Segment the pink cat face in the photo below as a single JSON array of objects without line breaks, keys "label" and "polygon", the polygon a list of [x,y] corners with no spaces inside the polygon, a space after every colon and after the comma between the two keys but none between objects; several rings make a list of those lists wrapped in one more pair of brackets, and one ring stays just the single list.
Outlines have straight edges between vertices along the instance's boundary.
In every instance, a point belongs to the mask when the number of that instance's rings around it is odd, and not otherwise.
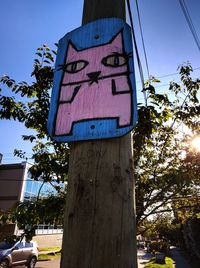
[{"label": "pink cat face", "polygon": [[64,75],[62,80],[58,111],[57,110],[56,126],[55,131],[56,135],[65,135],[71,133],[73,130],[73,124],[85,120],[113,118],[117,118],[119,127],[122,127],[130,125],[131,117],[131,97],[130,84],[128,80],[128,66],[127,64],[129,55],[125,55],[123,48],[122,35],[120,32],[111,43],[78,51],[70,42],[69,44],[65,64],[58,67],[63,69]]},{"label": "pink cat face", "polygon": [[119,74],[127,71],[127,67],[126,63],[127,59],[123,53],[122,42],[122,37],[120,33],[113,41],[112,43],[101,46],[95,47],[81,51],[77,51],[71,44],[69,44],[68,51],[66,59],[66,65],[64,69],[67,74],[63,79],[63,84],[66,84],[75,82],[84,81],[90,79],[90,74],[94,72],[100,72],[98,78],[102,78],[114,74]]}]

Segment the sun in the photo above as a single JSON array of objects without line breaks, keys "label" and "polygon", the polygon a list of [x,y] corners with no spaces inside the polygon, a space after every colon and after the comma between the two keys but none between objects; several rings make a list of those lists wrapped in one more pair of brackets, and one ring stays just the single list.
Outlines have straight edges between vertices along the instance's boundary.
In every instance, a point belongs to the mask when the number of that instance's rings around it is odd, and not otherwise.
[{"label": "sun", "polygon": [[200,152],[200,136],[197,136],[191,140],[191,145],[193,149],[199,152]]}]

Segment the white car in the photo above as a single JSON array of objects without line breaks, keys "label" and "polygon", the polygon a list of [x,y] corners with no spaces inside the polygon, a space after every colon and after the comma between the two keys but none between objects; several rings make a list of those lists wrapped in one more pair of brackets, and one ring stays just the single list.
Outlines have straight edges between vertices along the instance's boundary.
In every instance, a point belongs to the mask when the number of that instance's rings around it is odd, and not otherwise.
[{"label": "white car", "polygon": [[27,242],[23,241],[19,241],[13,244],[10,244],[6,242],[1,242],[0,245],[0,268],[9,268],[9,267],[25,265],[29,268],[34,268],[36,264],[38,257],[38,247],[36,242],[34,241]]}]

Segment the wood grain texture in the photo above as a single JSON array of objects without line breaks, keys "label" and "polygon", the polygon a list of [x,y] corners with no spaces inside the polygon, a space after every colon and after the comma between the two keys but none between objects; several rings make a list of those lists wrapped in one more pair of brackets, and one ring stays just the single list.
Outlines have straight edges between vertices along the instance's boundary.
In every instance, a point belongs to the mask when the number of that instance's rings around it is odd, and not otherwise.
[{"label": "wood grain texture", "polygon": [[[136,234],[135,219],[135,207],[133,167],[133,159],[131,141],[131,133],[120,138],[105,140],[77,142],[72,144],[70,154],[69,187],[66,203],[66,208],[62,253],[61,264],[61,268],[137,268]],[[125,19],[125,0],[84,0],[83,24],[93,20],[105,17],[117,17]],[[108,5],[106,11],[103,9]],[[100,3],[101,9],[99,7]]]},{"label": "wood grain texture", "polygon": [[66,211],[65,222],[65,230],[63,240],[63,249],[65,249],[62,259],[62,268],[133,268],[136,260],[134,254],[135,232],[134,219],[133,164],[131,151],[130,134],[126,137],[107,141],[102,141],[75,143],[71,147],[72,152],[70,160],[70,169],[69,171],[70,177]]},{"label": "wood grain texture", "polygon": [[92,21],[103,18],[109,18],[116,17],[125,20],[125,1],[117,0],[100,0],[96,1],[92,0],[85,0],[84,3],[83,15],[82,24],[85,24]]}]

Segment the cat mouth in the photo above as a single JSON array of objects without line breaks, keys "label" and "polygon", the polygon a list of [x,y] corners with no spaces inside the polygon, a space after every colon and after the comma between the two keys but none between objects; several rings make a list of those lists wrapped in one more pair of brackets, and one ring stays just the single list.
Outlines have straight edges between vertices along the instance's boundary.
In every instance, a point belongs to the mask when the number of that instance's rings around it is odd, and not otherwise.
[{"label": "cat mouth", "polygon": [[90,83],[91,86],[94,82],[98,84],[99,81],[104,79],[116,77],[121,76],[128,76],[132,73],[130,72],[121,72],[123,73],[119,73],[108,75],[102,76],[93,78],[93,80],[90,76],[90,79],[88,79],[72,82],[66,83],[62,83],[61,86],[70,86],[79,84],[79,85],[83,83],[88,83],[86,82]]}]

